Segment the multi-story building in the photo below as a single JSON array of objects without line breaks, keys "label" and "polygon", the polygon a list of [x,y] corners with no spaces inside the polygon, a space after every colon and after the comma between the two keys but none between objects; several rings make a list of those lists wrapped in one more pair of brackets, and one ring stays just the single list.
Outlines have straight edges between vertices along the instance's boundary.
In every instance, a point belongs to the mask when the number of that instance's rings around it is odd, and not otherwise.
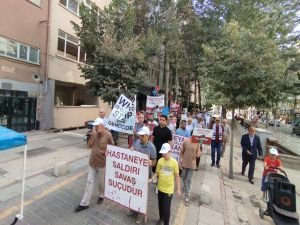
[{"label": "multi-story building", "polygon": [[41,120],[42,116],[42,111],[41,106],[43,87],[45,79],[46,70],[47,34],[48,10],[48,1],[34,0],[2,0],[0,4],[1,8],[0,19],[0,124],[14,129],[18,131],[23,131],[35,129],[38,124],[35,122]]},{"label": "multi-story building", "polygon": [[[91,7],[91,1],[85,0],[2,0],[1,4],[0,25],[0,124],[19,131],[25,131],[35,129],[64,128],[82,126],[85,120],[94,119],[97,115],[99,106],[109,107],[97,98],[89,95],[85,87],[85,81],[80,75],[79,65],[85,62],[85,54],[80,48],[80,40],[76,37],[71,21],[80,24],[79,11],[79,4],[83,2],[86,6]],[[110,0],[93,0],[99,8],[108,4]]]},{"label": "multi-story building", "polygon": [[[85,54],[80,47],[80,41],[76,36],[71,21],[80,24],[79,9],[79,5],[82,1],[86,6],[91,7],[91,1],[87,0],[52,0],[50,6],[49,32],[48,68],[46,75],[47,79],[45,87],[47,102],[45,107],[49,113],[49,119],[43,128],[63,128],[81,126],[85,120],[93,119],[97,116],[99,105],[103,104],[98,98],[89,95],[85,86],[85,79],[81,77],[81,72],[79,69],[79,65],[85,62]],[[94,0],[94,3],[101,8],[109,4],[109,0]],[[109,107],[105,103],[104,108]]]}]

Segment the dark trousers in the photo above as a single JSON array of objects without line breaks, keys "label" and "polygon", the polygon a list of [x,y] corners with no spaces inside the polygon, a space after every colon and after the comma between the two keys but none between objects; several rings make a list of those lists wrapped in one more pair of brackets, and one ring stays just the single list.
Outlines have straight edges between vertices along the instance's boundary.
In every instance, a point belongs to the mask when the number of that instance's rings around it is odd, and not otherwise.
[{"label": "dark trousers", "polygon": [[170,215],[171,204],[172,198],[173,195],[171,194],[164,193],[158,190],[158,197],[159,213],[160,221],[161,219],[164,223],[164,225],[169,225]]},{"label": "dark trousers", "polygon": [[251,180],[252,180],[254,176],[255,164],[256,158],[251,155],[245,154],[243,154],[242,157],[243,162],[242,165],[242,173],[244,173],[249,162],[248,176],[248,179]]},{"label": "dark trousers", "polygon": [[200,161],[200,157],[197,157],[196,160],[196,170],[198,170],[199,165]]},{"label": "dark trousers", "polygon": [[[212,140],[211,145],[211,158],[213,166],[215,164],[219,165],[220,160],[221,156],[222,145],[222,141],[217,142],[214,140]],[[217,152],[217,159],[215,162],[215,152]]]}]

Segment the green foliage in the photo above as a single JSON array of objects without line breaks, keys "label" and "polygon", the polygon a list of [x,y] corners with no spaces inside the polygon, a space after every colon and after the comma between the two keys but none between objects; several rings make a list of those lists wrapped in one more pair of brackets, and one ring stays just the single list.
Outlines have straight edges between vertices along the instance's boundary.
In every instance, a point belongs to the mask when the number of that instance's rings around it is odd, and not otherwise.
[{"label": "green foliage", "polygon": [[223,15],[219,23],[221,32],[219,36],[203,45],[204,53],[203,62],[199,63],[199,71],[205,75],[213,91],[212,96],[222,96],[226,106],[230,108],[241,108],[249,106],[266,107],[271,107],[275,105],[279,102],[283,92],[291,85],[287,71],[292,60],[295,55],[291,43],[295,40],[290,33],[295,26],[295,7],[298,3],[291,1],[229,1],[211,2],[210,6],[206,12],[201,11],[200,15],[212,15],[215,11],[217,16]]},{"label": "green foliage", "polygon": [[138,87],[141,83],[143,79],[143,72],[145,69],[145,55],[141,46],[142,35],[139,35],[134,32],[135,23],[133,6],[127,0],[113,0],[109,6],[100,12],[99,16],[94,10],[90,10],[81,5],[80,9],[81,21],[81,26],[74,25],[75,30],[80,38],[82,48],[86,51],[88,59],[86,64],[80,67],[83,73],[83,77],[87,80],[87,85],[90,91],[93,95],[100,96],[105,101],[116,101],[120,94],[132,95],[136,93]]}]

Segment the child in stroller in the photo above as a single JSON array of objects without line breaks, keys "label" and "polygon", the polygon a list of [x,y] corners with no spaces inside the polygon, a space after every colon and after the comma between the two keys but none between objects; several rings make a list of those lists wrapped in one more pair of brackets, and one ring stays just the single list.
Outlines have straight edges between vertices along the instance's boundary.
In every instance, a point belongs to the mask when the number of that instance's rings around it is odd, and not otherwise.
[{"label": "child in stroller", "polygon": [[267,202],[267,197],[266,193],[267,189],[267,184],[266,180],[267,174],[271,172],[275,173],[278,172],[274,169],[272,168],[278,168],[282,170],[283,170],[281,160],[278,159],[278,151],[276,148],[272,147],[269,150],[269,155],[265,157],[264,162],[264,169],[262,179],[261,191],[263,192],[263,201]]},{"label": "child in stroller", "polygon": [[[299,225],[298,216],[296,210],[296,196],[295,185],[290,183],[286,173],[281,168],[281,162],[280,167],[276,167],[268,166],[267,170],[268,169],[274,171],[267,172],[266,176],[262,182],[266,182],[261,186],[266,185],[261,189],[265,191],[265,195],[267,202],[267,210],[259,209],[259,214],[262,219],[266,216],[270,216],[273,220],[276,225]],[[273,155],[278,156],[278,151],[271,148],[270,151],[270,157],[274,157]],[[281,173],[277,173],[278,170]]]}]

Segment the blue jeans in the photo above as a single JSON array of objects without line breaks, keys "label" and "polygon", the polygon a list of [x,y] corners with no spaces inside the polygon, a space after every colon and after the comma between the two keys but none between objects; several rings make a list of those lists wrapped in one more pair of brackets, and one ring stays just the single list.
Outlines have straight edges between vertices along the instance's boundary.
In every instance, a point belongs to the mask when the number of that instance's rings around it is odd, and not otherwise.
[{"label": "blue jeans", "polygon": [[191,182],[194,171],[194,169],[184,168],[182,168],[182,172],[181,175],[183,182],[183,187],[184,191],[185,199],[189,199],[190,198]]},{"label": "blue jeans", "polygon": [[[217,142],[214,140],[212,140],[211,145],[211,156],[212,164],[214,165],[216,165],[214,164],[219,165],[221,155],[222,145],[222,141]],[[215,152],[217,152],[217,159],[215,162]]]}]

